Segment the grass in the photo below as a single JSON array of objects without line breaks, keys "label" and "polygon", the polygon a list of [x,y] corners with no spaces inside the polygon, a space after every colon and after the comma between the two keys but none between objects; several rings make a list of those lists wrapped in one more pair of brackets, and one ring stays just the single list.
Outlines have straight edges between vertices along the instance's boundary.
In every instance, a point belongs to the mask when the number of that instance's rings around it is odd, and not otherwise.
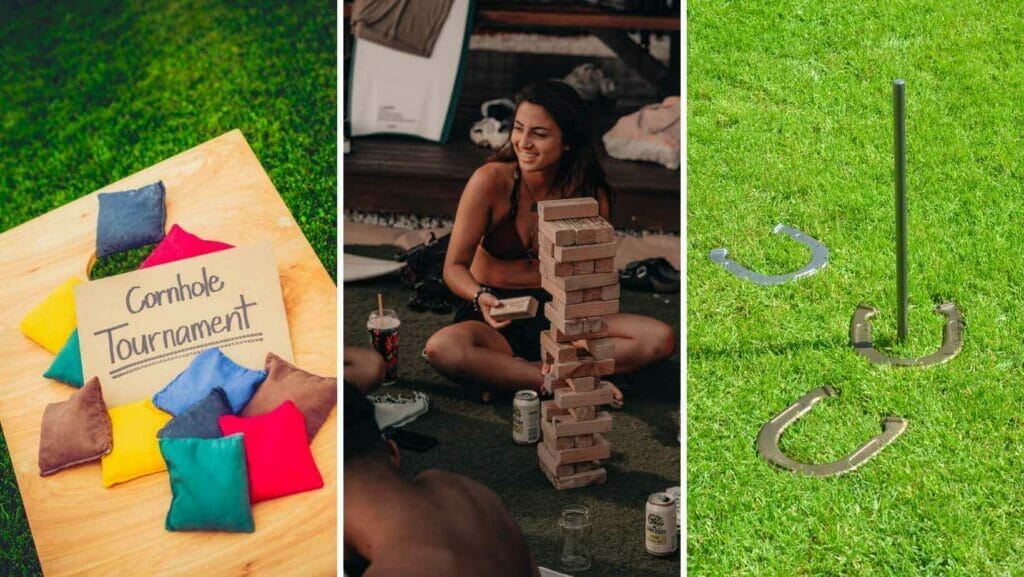
[{"label": "grass", "polygon": [[[694,2],[689,8],[688,337],[688,566],[691,575],[1011,575],[1024,566],[1024,508],[1021,368],[1024,336],[1023,271],[1016,256],[1024,238],[1020,224],[1024,85],[1024,13],[999,3],[926,1],[865,4],[811,1],[775,3]],[[830,383],[842,396],[824,401],[787,431],[781,447],[798,461],[835,460],[878,432],[883,415],[909,418],[909,431],[856,473],[833,479],[804,478],[769,467],[753,450],[760,427],[805,392]],[[903,356],[927,354],[939,346],[942,321],[930,308],[945,299],[957,301],[967,322],[963,352],[947,365],[922,370],[871,366],[848,347],[848,323],[857,303],[872,303],[882,310],[874,323],[876,344]],[[910,326],[909,342],[895,347],[895,280],[891,81],[899,77],[907,82]],[[735,259],[755,270],[775,274],[800,267],[810,256],[798,243],[769,234],[775,222],[785,222],[821,240],[832,251],[828,268],[816,276],[779,287],[758,287],[732,277],[706,257],[711,248],[726,246]]]},{"label": "grass", "polygon": [[[283,5],[273,2],[221,3],[203,0],[138,2],[99,1],[62,3],[58,10],[46,4],[6,3],[0,8],[0,154],[0,231],[6,230],[121,178],[235,128],[240,128],[332,278],[336,268],[336,12],[330,4]],[[40,572],[5,443],[0,438],[0,575],[28,575]]]}]

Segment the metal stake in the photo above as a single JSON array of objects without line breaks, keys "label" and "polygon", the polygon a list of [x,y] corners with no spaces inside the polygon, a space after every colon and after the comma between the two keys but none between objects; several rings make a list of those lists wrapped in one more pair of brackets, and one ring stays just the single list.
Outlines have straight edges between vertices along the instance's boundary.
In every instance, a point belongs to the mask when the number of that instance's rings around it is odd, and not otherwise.
[{"label": "metal stake", "polygon": [[908,332],[907,254],[906,228],[907,216],[906,193],[906,149],[905,126],[905,81],[897,78],[893,83],[895,179],[896,228],[897,252],[896,256],[897,280],[897,298],[898,323],[897,342],[904,342]]}]

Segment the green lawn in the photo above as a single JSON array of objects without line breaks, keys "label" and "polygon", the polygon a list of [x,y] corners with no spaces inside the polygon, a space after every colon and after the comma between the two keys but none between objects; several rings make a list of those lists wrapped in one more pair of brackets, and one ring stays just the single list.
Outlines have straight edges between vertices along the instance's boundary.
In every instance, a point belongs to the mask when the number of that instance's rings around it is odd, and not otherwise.
[{"label": "green lawn", "polygon": [[[1023,418],[1024,274],[1018,252],[1023,243],[1024,12],[1009,3],[932,1],[879,3],[827,2],[749,3],[697,1],[689,4],[688,127],[688,550],[690,575],[1012,575],[1024,568],[1024,447]],[[841,397],[825,400],[786,433],[782,448],[795,458],[810,461],[835,460],[880,431],[880,417],[892,414],[909,418],[909,431],[854,474],[830,479],[804,478],[772,468],[757,456],[753,444],[761,426],[808,390],[828,384],[841,390]],[[910,312],[910,342],[895,348],[895,281],[891,80],[904,77],[907,84]],[[902,356],[927,354],[939,346],[942,318],[930,312],[934,302],[956,300],[967,322],[963,352],[947,365],[923,369],[875,367],[853,353],[848,344],[848,323],[857,303],[876,304],[875,341]],[[759,287],[733,277],[706,257],[712,247],[729,247],[731,256],[754,270],[773,274],[798,268],[810,257],[802,246],[770,230],[781,221],[820,239],[832,252],[827,270],[807,279],[777,287]]]},{"label": "green lawn", "polygon": [[[0,206],[0,231],[6,230],[139,170],[235,128],[240,128],[332,277],[336,267],[336,13],[333,4],[283,5],[277,2],[158,1],[139,3],[104,1],[0,5]],[[0,439],[0,575],[38,574],[39,568],[4,440]]]}]

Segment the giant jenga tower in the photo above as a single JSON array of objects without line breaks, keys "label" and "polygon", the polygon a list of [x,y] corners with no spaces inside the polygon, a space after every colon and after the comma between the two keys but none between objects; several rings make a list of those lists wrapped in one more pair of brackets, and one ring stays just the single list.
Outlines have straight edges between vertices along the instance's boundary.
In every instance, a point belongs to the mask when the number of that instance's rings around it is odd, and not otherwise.
[{"label": "giant jenga tower", "polygon": [[541,404],[542,440],[537,447],[540,468],[558,490],[605,483],[606,471],[598,461],[610,457],[610,445],[602,435],[612,429],[611,413],[597,409],[612,402],[612,384],[599,379],[614,372],[614,344],[606,335],[605,316],[619,311],[619,284],[614,262],[616,247],[613,227],[598,215],[598,202],[591,198],[538,202],[540,266],[543,288],[552,295],[553,301],[545,304],[544,314],[551,322],[551,330],[542,332],[540,339],[545,362],[551,366],[547,385],[553,392],[554,398]]}]

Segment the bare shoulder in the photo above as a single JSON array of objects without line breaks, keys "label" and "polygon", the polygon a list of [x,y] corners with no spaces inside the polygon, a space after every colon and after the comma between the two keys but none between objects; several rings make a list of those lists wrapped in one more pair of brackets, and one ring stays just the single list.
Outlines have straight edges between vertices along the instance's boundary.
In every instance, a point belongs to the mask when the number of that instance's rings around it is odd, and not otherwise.
[{"label": "bare shoulder", "polygon": [[436,469],[422,471],[416,478],[416,482],[429,491],[442,498],[463,500],[478,505],[483,505],[489,508],[495,505],[499,505],[493,512],[505,511],[504,505],[496,494],[486,486],[474,480],[464,476]]},{"label": "bare shoulder", "polygon": [[513,179],[514,163],[488,162],[478,168],[471,177],[466,187],[466,192],[475,194],[490,199],[495,199],[505,198],[513,185]]}]

